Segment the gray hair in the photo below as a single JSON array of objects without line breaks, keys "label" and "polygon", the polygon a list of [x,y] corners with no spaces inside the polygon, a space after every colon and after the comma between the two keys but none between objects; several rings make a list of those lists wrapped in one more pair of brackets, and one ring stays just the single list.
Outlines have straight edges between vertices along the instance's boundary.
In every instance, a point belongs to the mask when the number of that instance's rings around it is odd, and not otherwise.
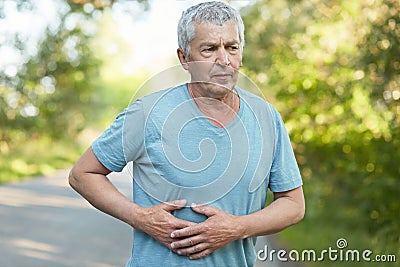
[{"label": "gray hair", "polygon": [[178,24],[178,45],[183,51],[186,56],[190,56],[190,42],[194,39],[195,35],[195,30],[194,23],[208,22],[217,25],[222,26],[226,21],[230,21],[236,24],[238,28],[240,45],[241,50],[243,50],[244,44],[244,26],[243,21],[238,11],[233,8],[227,4],[222,2],[216,1],[206,2],[195,5],[189,8],[183,12]]}]

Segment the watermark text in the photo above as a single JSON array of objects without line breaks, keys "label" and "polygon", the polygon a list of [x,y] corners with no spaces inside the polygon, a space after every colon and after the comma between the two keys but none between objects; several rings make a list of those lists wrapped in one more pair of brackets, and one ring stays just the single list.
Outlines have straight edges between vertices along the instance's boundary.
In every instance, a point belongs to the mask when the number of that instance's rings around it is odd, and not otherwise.
[{"label": "watermark text", "polygon": [[300,262],[300,261],[307,262],[320,262],[324,261],[357,262],[363,261],[366,262],[396,262],[396,254],[378,254],[374,255],[373,251],[367,249],[363,250],[353,249],[347,249],[347,240],[343,238],[339,238],[336,243],[336,247],[329,247],[320,251],[312,250],[314,249],[296,250],[291,250],[289,251],[282,249],[277,250],[268,248],[267,244],[265,247],[257,252],[257,258],[261,261],[275,261],[275,260],[283,262],[289,261]]}]

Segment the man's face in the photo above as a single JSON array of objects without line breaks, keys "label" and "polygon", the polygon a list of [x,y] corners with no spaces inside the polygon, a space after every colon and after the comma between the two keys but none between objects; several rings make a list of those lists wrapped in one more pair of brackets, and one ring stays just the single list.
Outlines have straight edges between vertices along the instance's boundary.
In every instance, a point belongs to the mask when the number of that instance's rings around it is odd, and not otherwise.
[{"label": "man's face", "polygon": [[239,69],[242,65],[242,52],[240,44],[238,29],[234,23],[227,21],[221,26],[216,25],[209,23],[195,23],[195,36],[190,45],[190,55],[188,59],[188,69],[191,75],[191,82],[198,82],[207,93],[216,97],[221,96],[227,93],[227,89],[232,90],[236,83]]}]

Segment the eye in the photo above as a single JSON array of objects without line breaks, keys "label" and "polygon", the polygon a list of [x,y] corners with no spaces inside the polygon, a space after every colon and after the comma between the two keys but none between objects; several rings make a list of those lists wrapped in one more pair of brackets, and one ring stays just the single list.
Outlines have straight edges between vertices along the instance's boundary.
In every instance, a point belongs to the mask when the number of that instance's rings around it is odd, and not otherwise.
[{"label": "eye", "polygon": [[228,49],[231,51],[235,51],[239,50],[239,46],[237,45],[231,45],[233,46],[229,46]]},{"label": "eye", "polygon": [[212,47],[206,47],[202,49],[202,52],[211,52],[215,49]]}]

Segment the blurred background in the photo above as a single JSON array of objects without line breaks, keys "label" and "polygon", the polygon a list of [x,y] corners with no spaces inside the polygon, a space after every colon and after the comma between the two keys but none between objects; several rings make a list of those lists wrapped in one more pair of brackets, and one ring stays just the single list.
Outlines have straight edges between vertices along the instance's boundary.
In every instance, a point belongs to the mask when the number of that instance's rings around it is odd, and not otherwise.
[{"label": "blurred background", "polygon": [[[301,223],[279,234],[279,243],[290,249],[314,249],[318,251],[336,246],[336,239],[345,238],[352,249],[371,249],[376,254],[394,254],[400,260],[400,6],[399,0],[325,0],[234,1],[230,4],[241,11],[246,29],[243,73],[256,83],[266,97],[281,113],[289,133],[303,177],[307,206],[306,217]],[[175,55],[177,46],[176,26],[182,10],[199,1],[182,1],[42,0],[0,0],[0,183],[7,183],[36,175],[49,174],[58,169],[68,168],[129,102],[142,83],[159,71],[178,63]],[[303,262],[304,266],[348,266],[352,262]],[[355,266],[393,266],[388,263],[368,263],[356,262]]]}]

